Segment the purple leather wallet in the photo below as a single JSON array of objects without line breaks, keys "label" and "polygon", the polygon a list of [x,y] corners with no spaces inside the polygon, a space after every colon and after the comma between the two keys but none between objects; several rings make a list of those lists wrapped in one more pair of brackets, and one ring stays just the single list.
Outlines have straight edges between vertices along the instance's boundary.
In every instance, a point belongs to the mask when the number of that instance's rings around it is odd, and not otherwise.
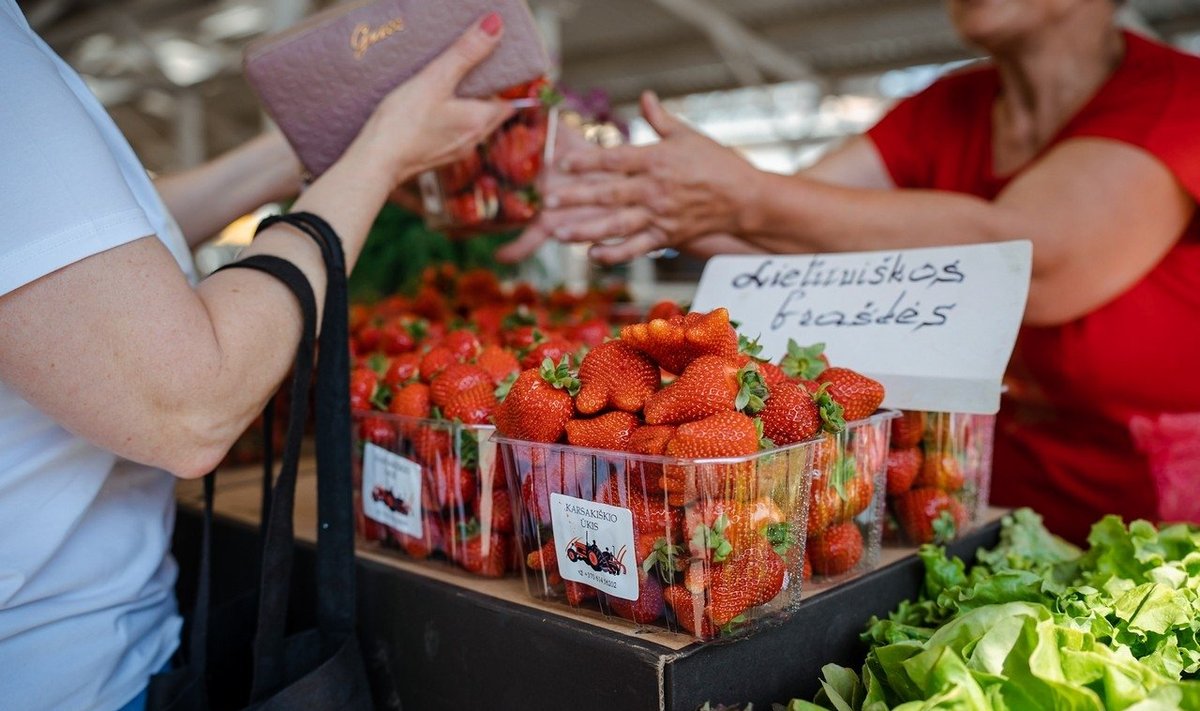
[{"label": "purple leather wallet", "polygon": [[383,97],[434,59],[464,31],[490,11],[498,12],[504,19],[505,33],[498,50],[462,80],[457,94],[468,97],[488,97],[510,87],[548,74],[549,60],[525,0],[366,0],[337,5],[310,17],[285,32],[258,40],[245,49],[244,70],[248,81],[311,175],[320,175],[342,155]]}]

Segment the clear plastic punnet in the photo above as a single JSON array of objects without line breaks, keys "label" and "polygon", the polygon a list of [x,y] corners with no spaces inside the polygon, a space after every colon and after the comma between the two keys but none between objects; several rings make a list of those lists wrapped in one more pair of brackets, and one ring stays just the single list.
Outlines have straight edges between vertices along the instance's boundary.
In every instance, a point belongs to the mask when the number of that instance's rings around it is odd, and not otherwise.
[{"label": "clear plastic punnet", "polygon": [[995,416],[963,413],[904,411],[900,417],[892,421],[887,470],[887,540],[909,544],[950,541],[974,529],[984,515],[990,490]]},{"label": "clear plastic punnet", "polygon": [[427,226],[455,236],[502,232],[519,229],[533,220],[541,209],[539,181],[544,167],[552,158],[558,116],[557,109],[527,98],[512,102],[521,108],[465,159],[421,174],[418,179]]},{"label": "clear plastic punnet", "polygon": [[720,459],[681,459],[516,440],[494,436],[517,510],[516,529],[521,565],[529,593],[536,598],[558,602],[577,611],[629,620],[636,625],[686,634],[705,640],[748,631],[792,610],[799,601],[803,576],[807,503],[816,441],[765,450],[750,456]]},{"label": "clear plastic punnet", "polygon": [[806,563],[818,585],[838,582],[875,568],[879,563],[884,524],[884,502],[890,420],[899,416],[897,411],[880,410],[869,418],[848,423],[843,432],[825,435],[817,445],[808,505]]},{"label": "clear plastic punnet", "polygon": [[500,577],[515,571],[514,513],[504,472],[491,439],[492,426],[468,426],[444,420],[413,418],[381,413],[353,412],[355,505],[359,539],[417,560],[446,561],[480,577]]}]

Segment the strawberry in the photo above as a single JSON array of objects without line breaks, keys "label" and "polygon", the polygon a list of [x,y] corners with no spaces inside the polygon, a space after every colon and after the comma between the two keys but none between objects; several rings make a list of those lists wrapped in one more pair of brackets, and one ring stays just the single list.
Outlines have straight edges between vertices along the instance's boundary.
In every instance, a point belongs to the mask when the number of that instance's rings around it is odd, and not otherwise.
[{"label": "strawberry", "polygon": [[462,363],[452,363],[440,372],[432,381],[430,385],[430,392],[433,405],[445,408],[453,396],[479,385],[487,385],[490,389],[494,389],[494,384],[490,375],[479,366]]},{"label": "strawberry", "polygon": [[830,396],[843,407],[844,419],[849,422],[865,419],[875,412],[883,401],[885,394],[882,384],[877,381],[847,368],[832,367],[824,370],[816,379],[819,384],[828,384]]},{"label": "strawberry", "polygon": [[416,342],[409,330],[402,324],[393,322],[382,327],[380,335],[379,348],[387,355],[392,356],[413,351],[416,347]]},{"label": "strawberry", "polygon": [[829,365],[828,359],[824,354],[825,344],[821,343],[808,346],[800,346],[796,341],[789,339],[787,346],[787,352],[781,360],[780,367],[787,376],[795,380],[815,380]]},{"label": "strawberry", "polygon": [[662,616],[664,611],[663,583],[652,567],[650,572],[638,569],[638,597],[636,601],[631,601],[611,596],[606,596],[608,604],[613,613],[623,618],[642,624],[653,622]]},{"label": "strawberry", "polygon": [[482,349],[475,364],[490,375],[494,384],[498,385],[508,376],[517,374],[521,369],[517,358],[509,351],[497,345],[488,345]]},{"label": "strawberry", "polygon": [[729,411],[714,414],[702,419],[680,425],[667,444],[665,454],[672,457],[691,459],[745,456],[758,451],[761,437],[754,420],[741,413]]},{"label": "strawberry", "polygon": [[674,374],[681,374],[693,360],[706,355],[733,357],[738,354],[739,343],[738,336],[729,320],[728,310],[719,308],[707,314],[694,313],[627,326],[621,329],[620,336],[632,346],[645,353],[662,368]]},{"label": "strawberry", "polygon": [[359,429],[360,437],[363,441],[370,442],[388,449],[395,448],[396,433],[389,421],[379,417],[367,417],[362,420]]},{"label": "strawberry", "polygon": [[785,384],[795,383],[784,372],[779,366],[769,362],[758,360],[757,363],[759,371],[769,390],[779,387]]},{"label": "strawberry", "polygon": [[887,496],[896,496],[909,490],[912,486],[922,468],[924,457],[921,447],[910,447],[902,449],[897,449],[890,451],[887,460]]},{"label": "strawberry", "polygon": [[503,577],[508,571],[512,555],[511,536],[494,532],[488,534],[474,530],[477,526],[466,525],[463,538],[455,547],[455,561],[468,572],[485,577]]},{"label": "strawberry", "polygon": [[524,185],[532,183],[540,173],[546,134],[544,128],[518,123],[513,123],[494,134],[486,150],[488,160],[498,175],[513,184]]},{"label": "strawberry", "polygon": [[498,432],[504,436],[523,440],[543,442],[557,442],[564,434],[566,424],[574,415],[574,403],[572,397],[578,392],[579,381],[571,375],[567,357],[557,367],[547,360],[542,365],[540,370],[531,369],[523,371],[516,379],[494,416]]},{"label": "strawberry", "polygon": [[561,338],[550,338],[535,345],[521,357],[521,367],[525,369],[536,368],[547,359],[555,363],[559,363],[565,358],[570,358],[573,362],[575,353],[578,349],[576,344]]},{"label": "strawberry", "polygon": [[687,632],[702,639],[710,639],[716,636],[716,630],[704,607],[702,595],[693,592],[683,585],[668,585],[663,592],[664,600],[672,610],[677,624]]},{"label": "strawberry", "polygon": [[536,192],[529,190],[514,191],[502,188],[499,193],[500,207],[500,212],[504,221],[510,223],[523,223],[528,222],[536,216],[538,203]]},{"label": "strawberry", "polygon": [[520,493],[524,511],[533,527],[550,524],[550,494],[557,493],[589,499],[591,493],[591,457],[582,455],[572,460],[572,455],[549,452],[541,447],[529,451],[528,462],[519,462],[517,475],[521,480]]},{"label": "strawberry", "polygon": [[807,553],[806,552],[803,564],[802,573],[802,580],[807,581],[811,580],[813,573],[812,565]]},{"label": "strawberry", "polygon": [[419,462],[431,467],[440,467],[447,463],[452,457],[452,445],[448,426],[429,424],[412,424],[407,427],[413,455]]},{"label": "strawberry", "polygon": [[567,422],[565,426],[568,443],[574,446],[595,449],[626,450],[632,433],[639,423],[636,416],[627,412],[614,411],[589,419],[574,419]]},{"label": "strawberry", "polygon": [[377,349],[381,338],[382,333],[380,328],[377,324],[369,323],[360,328],[355,334],[354,340],[357,350],[361,353],[369,353]]},{"label": "strawberry", "polygon": [[477,151],[473,151],[464,159],[442,167],[438,172],[444,190],[449,193],[457,193],[469,187],[479,175],[482,169],[482,161]]},{"label": "strawberry", "polygon": [[678,303],[668,300],[664,300],[653,305],[648,311],[646,317],[647,322],[660,319],[666,320],[677,316],[680,317],[684,316],[685,312]]},{"label": "strawberry", "polygon": [[943,543],[953,540],[966,522],[966,512],[960,503],[942,490],[933,488],[915,488],[896,497],[892,502],[894,514],[903,533],[911,542],[919,544],[934,542]]},{"label": "strawberry", "polygon": [[419,368],[421,379],[428,384],[443,370],[453,364],[460,361],[449,348],[440,345],[432,348],[423,356]]},{"label": "strawberry", "polygon": [[540,98],[545,91],[553,91],[549,78],[541,77],[536,79],[514,85],[499,92],[498,97],[505,99],[536,98]]},{"label": "strawberry", "polygon": [[598,595],[596,589],[580,583],[569,580],[565,582],[565,593],[568,604],[574,607],[578,607],[583,603],[587,601],[597,599]]},{"label": "strawberry", "polygon": [[658,390],[660,379],[658,367],[651,362],[647,356],[621,340],[612,340],[596,346],[584,358],[579,369],[580,391],[575,403],[581,414],[595,414],[610,407],[628,412],[639,412],[649,397]]},{"label": "strawberry", "polygon": [[383,377],[384,384],[394,390],[398,389],[410,380],[417,378],[422,357],[415,353],[403,353],[392,358]]},{"label": "strawberry", "polygon": [[526,557],[526,565],[529,569],[543,571],[549,574],[558,572],[557,552],[553,538],[547,540],[538,550],[530,552]]},{"label": "strawberry", "polygon": [[823,429],[836,432],[845,423],[840,423],[840,407],[824,392],[814,396],[795,383],[785,379],[782,383],[768,387],[769,395],[763,408],[757,415],[762,419],[764,435],[776,446],[782,446],[812,438]]},{"label": "strawberry", "polygon": [[476,489],[476,478],[473,472],[447,459],[438,466],[424,470],[424,485],[422,489],[422,504],[429,510],[436,511],[452,508],[459,510],[463,509],[471,503],[474,498]]},{"label": "strawberry", "polygon": [[814,573],[825,576],[837,575],[853,569],[863,557],[863,538],[857,525],[852,522],[845,522],[833,526],[822,534],[808,541],[807,555]]},{"label": "strawberry", "polygon": [[450,222],[457,226],[471,226],[483,222],[486,218],[486,208],[481,203],[479,197],[475,191],[469,191],[460,194],[448,196],[445,202],[445,210]]},{"label": "strawberry", "polygon": [[681,537],[684,517],[683,511],[668,504],[662,496],[645,492],[623,477],[611,477],[597,492],[595,500],[609,505],[630,509],[635,539],[635,558],[643,563],[654,554],[660,554],[661,561],[666,563],[669,558],[681,556],[682,552],[672,548]]},{"label": "strawberry", "polygon": [[766,388],[754,363],[739,368],[735,358],[719,356],[702,356],[692,361],[675,382],[648,398],[643,406],[647,424],[672,424],[693,422],[717,413],[744,410],[753,413],[761,410],[767,397]]},{"label": "strawberry", "polygon": [[768,603],[781,592],[786,581],[787,567],[783,558],[776,553],[766,541],[734,552],[725,562],[713,565],[710,570],[711,579],[708,589],[708,603],[706,611],[714,626],[723,628],[732,623],[736,624],[744,613],[752,608]]},{"label": "strawberry", "polygon": [[849,449],[852,453],[857,465],[858,472],[867,477],[872,477],[876,474],[886,470],[887,446],[887,429],[873,425],[857,428],[851,432],[851,445]]},{"label": "strawberry", "polygon": [[475,517],[479,520],[481,526],[484,519],[484,508],[489,509],[490,521],[490,530],[494,533],[512,534],[514,530],[513,517],[510,498],[507,489],[493,489],[490,499],[477,495],[474,500],[473,511]]},{"label": "strawberry", "polygon": [[352,371],[350,379],[350,409],[359,411],[372,409],[372,405],[378,389],[378,376],[370,367],[360,366]]},{"label": "strawberry", "polygon": [[443,526],[439,518],[433,515],[426,515],[423,521],[423,534],[420,538],[397,533],[396,537],[404,551],[411,557],[418,559],[424,559],[437,552],[442,551],[444,544],[444,535]]},{"label": "strawberry", "polygon": [[443,410],[443,416],[448,420],[461,422],[466,425],[485,425],[490,423],[496,408],[498,404],[494,392],[494,386],[489,382],[483,382],[452,396]]},{"label": "strawberry", "polygon": [[966,481],[957,458],[951,453],[943,451],[932,452],[925,457],[923,465],[913,486],[920,487],[930,487],[939,489],[949,492],[956,492],[963,488]]},{"label": "strawberry", "polygon": [[671,425],[644,425],[632,431],[628,443],[628,452],[646,455],[659,456],[665,454],[667,444],[675,432],[677,428]]},{"label": "strawberry", "polygon": [[891,447],[897,449],[915,447],[920,444],[924,434],[926,417],[924,412],[916,411],[903,411],[900,417],[892,420],[890,424],[891,428]]},{"label": "strawberry", "polygon": [[593,349],[601,345],[611,334],[612,330],[606,320],[599,318],[594,318],[581,322],[568,329],[568,337],[573,340]]},{"label": "strawberry", "polygon": [[389,413],[414,418],[429,418],[431,409],[430,389],[428,385],[418,382],[414,382],[403,386],[396,392],[389,406]]},{"label": "strawberry", "polygon": [[446,334],[440,344],[451,352],[459,362],[465,362],[476,359],[482,348],[478,336],[470,330],[458,329]]}]

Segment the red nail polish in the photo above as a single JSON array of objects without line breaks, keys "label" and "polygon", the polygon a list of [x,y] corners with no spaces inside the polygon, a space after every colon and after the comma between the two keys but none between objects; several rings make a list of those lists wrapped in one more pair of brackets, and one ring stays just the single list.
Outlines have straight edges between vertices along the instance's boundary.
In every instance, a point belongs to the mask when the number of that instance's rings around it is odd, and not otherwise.
[{"label": "red nail polish", "polygon": [[503,26],[503,21],[500,15],[496,12],[492,12],[483,18],[480,27],[489,35],[493,36],[498,35]]}]

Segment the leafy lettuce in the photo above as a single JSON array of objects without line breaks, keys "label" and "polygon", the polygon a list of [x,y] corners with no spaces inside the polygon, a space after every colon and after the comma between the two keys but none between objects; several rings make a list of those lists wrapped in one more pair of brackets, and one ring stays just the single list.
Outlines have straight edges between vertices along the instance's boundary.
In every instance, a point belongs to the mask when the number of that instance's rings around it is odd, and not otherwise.
[{"label": "leafy lettuce", "polygon": [[822,689],[813,702],[793,700],[787,711],[920,711],[1131,710],[1200,709],[1200,638],[1200,531],[1180,524],[1159,530],[1142,520],[1126,526],[1116,517],[1107,517],[1093,527],[1086,553],[1049,534],[1035,513],[1022,509],[1004,520],[1000,544],[993,551],[981,550],[970,572],[961,560],[947,557],[943,549],[927,545],[919,552],[927,571],[920,599],[904,603],[886,619],[873,619],[863,636],[871,648],[860,673],[831,664],[823,669]]}]

